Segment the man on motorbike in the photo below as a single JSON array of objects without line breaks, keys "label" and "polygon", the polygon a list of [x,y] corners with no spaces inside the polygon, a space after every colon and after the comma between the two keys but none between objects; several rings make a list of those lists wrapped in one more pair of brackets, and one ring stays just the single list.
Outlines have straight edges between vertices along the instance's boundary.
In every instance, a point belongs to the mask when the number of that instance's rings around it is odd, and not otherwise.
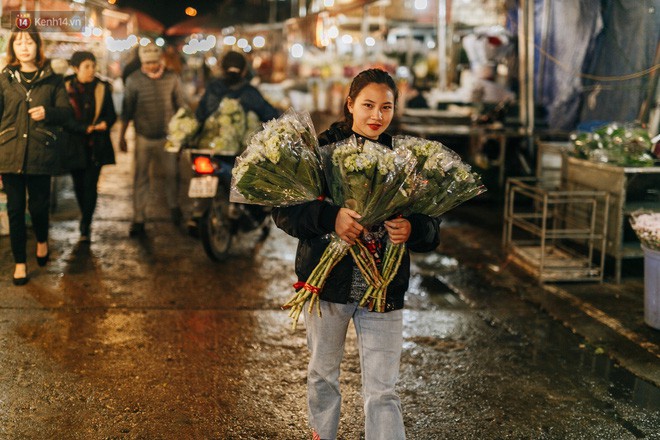
[{"label": "man on motorbike", "polygon": [[279,116],[279,112],[265,99],[256,87],[252,86],[246,78],[248,71],[247,61],[243,55],[237,52],[230,51],[223,58],[221,64],[222,76],[210,82],[202,98],[196,111],[196,116],[202,125],[206,119],[217,110],[220,103],[224,98],[238,99],[246,113],[253,111],[263,123]]},{"label": "man on motorbike", "polygon": [[[223,58],[221,62],[221,76],[209,83],[206,90],[197,107],[196,116],[200,123],[200,127],[204,127],[205,121],[219,110],[219,106],[225,98],[238,101],[245,114],[254,113],[261,122],[268,121],[279,116],[280,112],[272,106],[254,86],[248,81],[247,76],[249,70],[246,58],[238,52],[230,51]],[[262,225],[268,215],[268,211],[258,205],[243,205],[240,210],[248,215],[239,217],[244,229],[248,230]],[[218,173],[225,189],[230,189],[231,172],[234,162],[234,157],[223,157],[221,160],[223,164]],[[194,217],[201,214],[204,209],[196,209],[201,205],[196,205],[193,209],[193,220],[188,225],[190,233],[196,234],[199,220]],[[264,227],[263,238],[267,235],[269,227]]]}]

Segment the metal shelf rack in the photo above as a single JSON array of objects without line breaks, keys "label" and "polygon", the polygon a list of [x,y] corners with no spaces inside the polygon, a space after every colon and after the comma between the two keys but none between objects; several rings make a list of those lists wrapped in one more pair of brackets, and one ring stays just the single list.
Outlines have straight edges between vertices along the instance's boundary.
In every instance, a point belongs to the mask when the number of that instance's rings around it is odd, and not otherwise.
[{"label": "metal shelf rack", "polygon": [[559,281],[603,281],[605,253],[605,242],[609,204],[608,192],[587,190],[579,191],[570,191],[560,190],[537,178],[510,178],[506,185],[504,219],[503,246],[513,261],[538,279],[539,283]]}]

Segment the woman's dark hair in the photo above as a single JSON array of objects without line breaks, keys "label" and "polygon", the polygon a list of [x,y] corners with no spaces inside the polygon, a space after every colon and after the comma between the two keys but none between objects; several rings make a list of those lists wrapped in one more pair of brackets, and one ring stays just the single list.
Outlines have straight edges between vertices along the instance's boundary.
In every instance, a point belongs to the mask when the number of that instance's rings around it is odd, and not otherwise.
[{"label": "woman's dark hair", "polygon": [[223,71],[223,77],[226,84],[232,85],[237,83],[243,79],[247,63],[247,62],[244,56],[238,52],[230,51],[223,58],[221,62],[221,67]]},{"label": "woman's dark hair", "polygon": [[6,57],[7,65],[14,66],[20,66],[20,63],[16,56],[13,46],[14,41],[15,41],[20,33],[26,34],[37,44],[35,64],[39,69],[43,68],[47,61],[43,49],[43,44],[40,35],[37,31],[29,30],[25,31],[17,29],[14,29],[9,38],[7,45],[7,53]]},{"label": "woman's dark hair", "polygon": [[380,84],[384,84],[390,88],[394,95],[394,101],[395,107],[398,97],[398,89],[392,77],[384,70],[374,68],[362,71],[354,78],[350,86],[349,93],[344,105],[344,121],[349,128],[351,128],[353,124],[353,117],[348,108],[348,98],[354,101],[362,90],[371,83]]},{"label": "woman's dark hair", "polygon": [[96,63],[96,58],[92,52],[84,51],[77,51],[72,54],[69,64],[73,67],[78,67],[85,61],[89,60]]}]

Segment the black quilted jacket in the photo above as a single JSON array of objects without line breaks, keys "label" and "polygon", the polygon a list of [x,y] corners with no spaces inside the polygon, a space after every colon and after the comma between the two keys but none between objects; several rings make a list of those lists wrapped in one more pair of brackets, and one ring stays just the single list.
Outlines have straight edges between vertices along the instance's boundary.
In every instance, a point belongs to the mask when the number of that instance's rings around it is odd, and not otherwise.
[{"label": "black quilted jacket", "polygon": [[[0,75],[0,173],[55,174],[61,169],[61,137],[63,123],[72,117],[72,110],[61,76],[54,73],[47,65],[32,82],[29,89],[25,87],[15,67],[6,67]],[[46,115],[45,120],[36,122],[28,115],[28,108],[44,106]]]}]

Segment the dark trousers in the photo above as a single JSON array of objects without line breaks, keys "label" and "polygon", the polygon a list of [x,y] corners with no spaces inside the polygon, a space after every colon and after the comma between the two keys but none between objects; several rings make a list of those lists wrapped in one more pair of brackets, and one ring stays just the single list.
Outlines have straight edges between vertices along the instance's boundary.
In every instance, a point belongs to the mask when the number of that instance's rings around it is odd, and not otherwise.
[{"label": "dark trousers", "polygon": [[90,227],[98,198],[97,185],[101,170],[101,166],[95,165],[90,165],[84,169],[74,170],[71,171],[76,199],[81,212],[80,230],[81,234],[86,235],[90,234]]},{"label": "dark trousers", "polygon": [[26,204],[31,216],[32,225],[38,242],[46,242],[48,238],[51,181],[50,175],[2,174],[2,180],[7,197],[7,207],[10,230],[10,241],[15,263],[26,263],[27,259],[26,252],[27,235],[25,214],[26,210]]}]

